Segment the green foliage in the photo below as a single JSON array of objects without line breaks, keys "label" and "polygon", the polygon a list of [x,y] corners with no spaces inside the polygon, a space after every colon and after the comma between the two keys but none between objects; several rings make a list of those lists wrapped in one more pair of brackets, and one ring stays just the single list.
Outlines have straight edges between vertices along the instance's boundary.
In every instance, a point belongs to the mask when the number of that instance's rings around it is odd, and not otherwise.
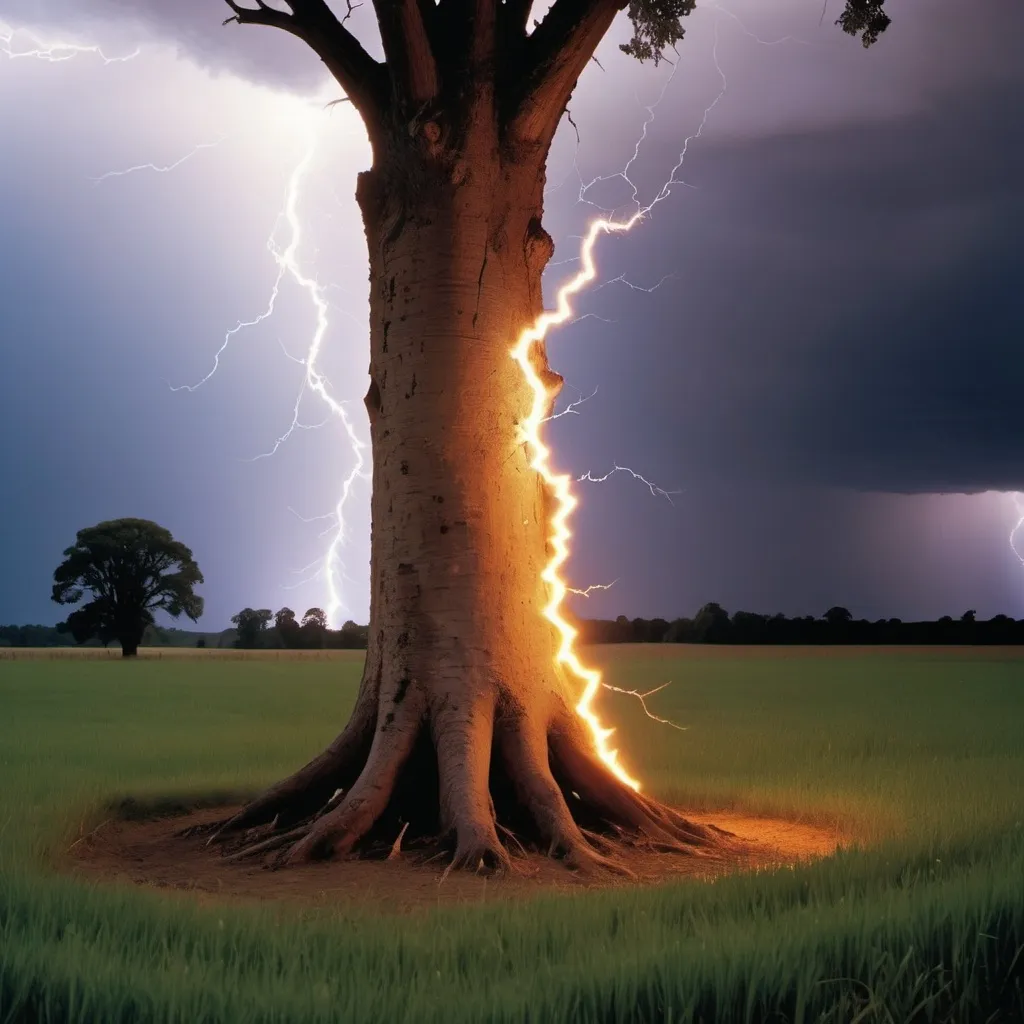
[{"label": "green foliage", "polygon": [[696,8],[696,0],[631,0],[627,13],[633,27],[633,37],[628,43],[621,46],[622,51],[641,61],[652,60],[656,66],[664,56],[666,50],[675,48],[685,34],[680,20],[691,13]]},{"label": "green foliage", "polygon": [[651,791],[683,806],[716,806],[850,823],[866,845],[819,863],[720,880],[551,895],[535,900],[442,907],[396,917],[378,906],[258,907],[233,905],[123,886],[96,886],[51,874],[52,855],[110,817],[109,801],[130,786],[139,804],[254,789],[279,778],[329,742],[356,698],[362,656],[190,653],[138,661],[122,674],[84,657],[6,663],[0,679],[0,765],[0,1020],[217,1024],[363,1021],[632,1024],[691,1021],[862,1024],[1024,1020],[1024,830],[1023,660],[1011,652],[868,651],[838,656],[827,650],[778,653],[660,646],[595,651],[612,684],[644,692],[671,678],[677,682],[648,700],[653,711],[687,727],[684,733],[649,721],[634,698],[610,693],[601,696],[625,759]]},{"label": "green foliage", "polygon": [[314,607],[307,610],[304,615],[302,621],[302,627],[312,627],[321,630],[327,630],[328,624],[326,613],[318,607]]},{"label": "green foliage", "polygon": [[326,614],[322,609],[314,607],[307,610],[303,617],[301,627],[302,646],[308,649],[324,648],[328,625]]},{"label": "green foliage", "polygon": [[91,593],[92,599],[71,614],[62,626],[79,644],[95,638],[105,645],[117,638],[125,654],[134,654],[146,629],[154,623],[153,610],[161,609],[174,618],[184,614],[194,621],[203,613],[203,599],[194,593],[194,587],[204,581],[190,549],[174,539],[168,530],[149,520],[126,518],[102,522],[77,532],[75,544],[64,551],[64,560],[55,571],[51,599],[60,604],[75,604]]},{"label": "green foliage", "polygon": [[853,618],[852,613],[844,607],[840,606],[833,606],[828,609],[822,617],[830,626],[841,626],[850,623]]},{"label": "green foliage", "polygon": [[693,635],[696,642],[709,643],[722,643],[727,642],[730,622],[728,613],[718,602],[709,602],[700,609],[693,622]]},{"label": "green foliage", "polygon": [[301,644],[300,627],[294,611],[288,607],[284,607],[275,614],[275,626],[280,640],[285,648],[298,648]]},{"label": "green foliage", "polygon": [[260,642],[266,631],[273,614],[270,609],[255,609],[247,607],[232,617],[231,621],[237,628],[237,637],[234,645],[239,648],[246,649],[254,649],[260,646]]},{"label": "green foliage", "polygon": [[[633,38],[619,48],[640,61],[652,60],[656,66],[669,50],[675,49],[684,36],[682,20],[696,8],[696,0],[630,0],[627,13],[633,27]],[[836,23],[848,34],[860,37],[865,48],[872,45],[892,21],[884,11],[885,0],[846,0],[846,6]]]},{"label": "green foliage", "polygon": [[864,46],[868,47],[877,41],[880,35],[892,22],[884,10],[885,0],[847,0],[845,9],[836,23],[847,33],[854,36],[860,36]]}]

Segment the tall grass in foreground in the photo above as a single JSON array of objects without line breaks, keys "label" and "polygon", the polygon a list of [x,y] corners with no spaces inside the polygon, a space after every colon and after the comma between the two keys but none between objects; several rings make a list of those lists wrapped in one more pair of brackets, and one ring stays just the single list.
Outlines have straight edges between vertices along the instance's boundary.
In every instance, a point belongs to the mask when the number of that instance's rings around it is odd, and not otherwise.
[{"label": "tall grass in foreground", "polygon": [[598,650],[616,686],[644,691],[671,678],[674,684],[651,699],[652,709],[685,727],[684,732],[655,724],[631,698],[608,695],[608,717],[621,722],[621,748],[650,789],[679,803],[789,813],[835,824],[866,843],[820,863],[762,874],[474,907],[449,907],[398,919],[334,906],[304,913],[286,908],[202,907],[147,891],[85,885],[46,873],[47,855],[95,821],[95,808],[113,796],[255,788],[293,768],[332,736],[352,703],[361,664],[350,656],[306,662],[240,661],[17,662],[0,666],[0,1021],[594,1021],[1024,1021],[1024,659],[988,651],[975,658],[929,651],[863,654],[684,650]]}]

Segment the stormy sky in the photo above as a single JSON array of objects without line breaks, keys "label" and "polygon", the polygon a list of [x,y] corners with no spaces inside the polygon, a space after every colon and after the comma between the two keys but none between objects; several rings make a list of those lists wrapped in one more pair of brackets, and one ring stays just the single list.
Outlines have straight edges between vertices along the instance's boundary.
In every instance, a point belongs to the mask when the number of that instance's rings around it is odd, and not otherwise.
[{"label": "stormy sky", "polygon": [[[869,51],[832,26],[840,5],[809,0],[734,0],[695,11],[675,65],[638,66],[616,50],[624,25],[604,45],[570,105],[580,138],[565,124],[551,155],[546,220],[558,246],[548,288],[572,273],[579,235],[596,209],[579,201],[581,183],[601,177],[584,195],[594,205],[628,212],[632,189],[621,176],[651,105],[659,101],[630,176],[643,203],[654,197],[711,105],[669,196],[635,233],[600,244],[601,284],[579,302],[580,320],[552,336],[549,355],[568,383],[562,402],[588,400],[550,425],[558,464],[580,476],[629,465],[669,497],[620,471],[602,484],[581,482],[572,573],[576,586],[617,581],[578,610],[588,615],[688,615],[709,599],[733,609],[818,615],[837,602],[863,617],[1024,614],[1024,567],[1008,543],[1024,481],[1024,255],[1024,64],[1018,59],[1024,9],[1016,0],[888,0],[894,25]],[[298,406],[298,428],[266,458],[293,421],[314,316],[308,295],[286,278],[271,317],[231,335],[213,377],[205,378],[228,330],[265,312],[277,273],[267,236],[288,244],[288,224],[279,217],[290,176],[309,157],[297,204],[301,269],[326,287],[330,305],[322,367],[365,439],[367,262],[352,188],[370,152],[352,110],[323,104],[338,95],[303,44],[271,30],[220,25],[228,8],[213,0],[0,0],[0,186],[4,201],[0,274],[0,534],[0,622],[57,621],[63,611],[49,601],[50,574],[78,528],[117,515],[153,517],[192,547],[206,578],[204,627],[218,630],[243,605],[304,609],[327,602],[320,566],[341,484],[353,461],[339,423],[308,393]],[[368,484],[357,480],[346,515],[342,617],[365,621],[368,610]],[[56,62],[29,54],[55,41],[98,47]],[[369,4],[353,20],[370,39]]]}]

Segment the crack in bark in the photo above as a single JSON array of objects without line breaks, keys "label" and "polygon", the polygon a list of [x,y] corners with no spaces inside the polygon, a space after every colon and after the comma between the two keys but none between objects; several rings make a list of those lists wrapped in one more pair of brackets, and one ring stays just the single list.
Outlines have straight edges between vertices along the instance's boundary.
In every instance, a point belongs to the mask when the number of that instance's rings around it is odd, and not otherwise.
[{"label": "crack in bark", "polygon": [[477,292],[475,312],[472,321],[473,328],[476,328],[480,312],[480,308],[484,277],[489,257],[489,242],[484,242],[484,248],[483,257],[477,281]]}]

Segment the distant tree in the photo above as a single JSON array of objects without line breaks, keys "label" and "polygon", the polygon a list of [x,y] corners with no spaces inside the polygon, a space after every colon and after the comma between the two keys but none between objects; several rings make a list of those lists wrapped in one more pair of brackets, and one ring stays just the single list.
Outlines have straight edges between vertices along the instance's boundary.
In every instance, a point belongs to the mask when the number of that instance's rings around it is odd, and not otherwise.
[{"label": "distant tree", "polygon": [[693,631],[693,620],[686,618],[679,618],[671,622],[664,638],[665,642],[670,643],[688,643],[695,642]]},{"label": "distant tree", "polygon": [[663,618],[654,618],[647,623],[647,638],[648,642],[657,643],[663,642],[669,629],[669,622]]},{"label": "distant tree", "polygon": [[51,599],[60,604],[77,604],[88,592],[93,599],[69,615],[63,626],[79,644],[95,638],[106,644],[116,638],[125,657],[136,656],[145,629],[154,623],[153,611],[159,609],[174,617],[184,614],[194,621],[203,613],[203,599],[194,593],[194,587],[204,581],[190,549],[174,539],[168,530],[149,520],[126,518],[106,521],[77,532],[75,544],[64,551],[64,560],[55,571]]},{"label": "distant tree", "polygon": [[358,625],[353,620],[348,620],[337,630],[326,629],[323,638],[323,647],[331,649],[366,649],[368,645],[368,627]]},{"label": "distant tree", "polygon": [[307,610],[304,615],[302,621],[302,626],[315,626],[323,630],[327,630],[328,626],[326,613],[320,608],[315,607]]},{"label": "distant tree", "polygon": [[288,607],[283,607],[275,614],[275,626],[283,646],[287,648],[298,648],[301,644],[300,626],[296,618],[295,612]]},{"label": "distant tree", "polygon": [[833,606],[824,614],[823,619],[831,626],[841,626],[850,623],[853,617],[849,610],[841,606]]},{"label": "distant tree", "polygon": [[195,644],[196,648],[206,648],[206,639],[205,635],[200,635],[197,640]]},{"label": "distant tree", "polygon": [[63,639],[69,633],[65,624],[61,623],[56,626],[50,626],[31,624],[20,626],[14,625],[0,626],[0,646],[25,647],[50,647],[67,645],[70,641]]},{"label": "distant tree", "polygon": [[732,615],[730,624],[731,642],[738,644],[753,644],[763,642],[765,636],[767,620],[765,616],[750,612],[738,611]]},{"label": "distant tree", "polygon": [[973,609],[969,609],[962,614],[960,621],[966,623],[974,623],[976,620],[976,611]]},{"label": "distant tree", "polygon": [[243,649],[254,649],[259,646],[261,637],[265,631],[272,617],[272,612],[268,609],[261,609],[257,610],[247,607],[232,617],[231,621],[236,627],[238,636],[233,646]]},{"label": "distant tree", "polygon": [[698,642],[713,643],[728,643],[730,628],[729,613],[717,602],[709,602],[702,607],[695,618],[693,624],[694,639]]},{"label": "distant tree", "polygon": [[322,609],[314,607],[307,610],[303,617],[301,625],[302,646],[308,648],[323,648],[328,628],[326,613]]}]

